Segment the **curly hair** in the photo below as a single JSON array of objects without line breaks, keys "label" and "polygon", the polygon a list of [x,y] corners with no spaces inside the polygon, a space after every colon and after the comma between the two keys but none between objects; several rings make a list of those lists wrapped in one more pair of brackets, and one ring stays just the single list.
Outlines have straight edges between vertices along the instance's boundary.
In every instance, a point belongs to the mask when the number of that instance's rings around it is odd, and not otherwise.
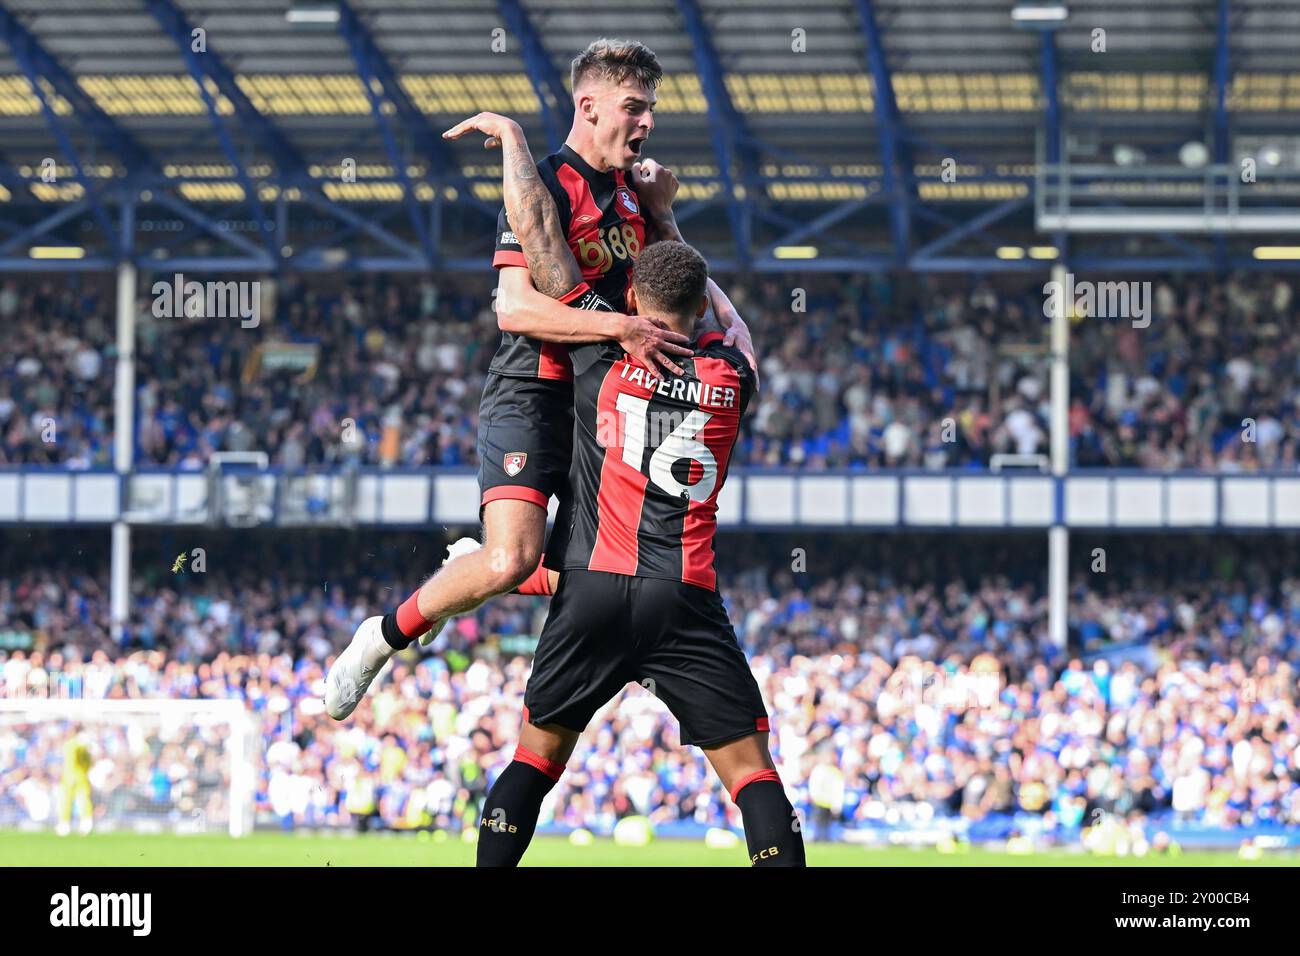
[{"label": "curly hair", "polygon": [[691,246],[679,241],[663,241],[647,246],[636,259],[632,282],[641,311],[658,309],[682,319],[694,317],[707,288],[708,268],[705,258]]},{"label": "curly hair", "polygon": [[617,85],[630,78],[634,79],[641,85],[652,89],[656,88],[663,75],[663,71],[654,52],[639,41],[602,38],[592,42],[583,52],[573,59],[571,66],[571,85],[575,93],[581,82],[590,77],[606,79]]}]

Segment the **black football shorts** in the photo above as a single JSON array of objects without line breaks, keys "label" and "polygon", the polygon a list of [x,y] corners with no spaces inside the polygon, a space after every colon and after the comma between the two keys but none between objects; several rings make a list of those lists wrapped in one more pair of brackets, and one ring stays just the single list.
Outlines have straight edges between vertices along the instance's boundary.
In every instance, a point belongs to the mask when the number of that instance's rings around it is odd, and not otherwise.
[{"label": "black football shorts", "polygon": [[566,499],[574,428],[572,382],[504,376],[488,373],[480,405],[477,440],[481,505],[502,498],[530,501],[545,509],[552,495]]},{"label": "black football shorts", "polygon": [[525,718],[535,725],[555,724],[581,733],[595,713],[630,682],[640,684],[661,698],[680,724],[681,743],[707,748],[770,728],[761,694],[717,592],[677,581],[586,570],[567,570],[562,574],[534,658],[532,672],[525,691]]}]

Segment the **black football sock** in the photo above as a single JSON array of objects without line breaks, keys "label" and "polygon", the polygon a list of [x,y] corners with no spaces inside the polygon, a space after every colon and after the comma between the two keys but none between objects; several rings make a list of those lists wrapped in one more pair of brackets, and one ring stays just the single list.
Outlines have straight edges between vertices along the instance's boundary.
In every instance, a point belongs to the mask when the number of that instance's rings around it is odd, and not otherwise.
[{"label": "black football sock", "polygon": [[402,634],[397,624],[395,612],[390,612],[381,619],[381,632],[386,642],[396,650],[402,650],[411,644],[411,639]]},{"label": "black football sock", "polygon": [[513,867],[518,865],[533,836],[542,802],[558,780],[564,769],[562,764],[549,761],[519,746],[513,760],[494,783],[486,798],[480,818],[476,866],[481,867]]},{"label": "black football sock", "polygon": [[402,650],[409,646],[414,640],[430,630],[431,623],[420,614],[418,605],[419,589],[410,595],[397,610],[384,615],[381,621],[381,633],[386,643],[396,650]]},{"label": "black football sock", "polygon": [[806,866],[805,853],[799,821],[775,770],[764,770],[745,778],[737,785],[733,798],[742,813],[744,828],[752,865],[757,866],[793,867]]}]

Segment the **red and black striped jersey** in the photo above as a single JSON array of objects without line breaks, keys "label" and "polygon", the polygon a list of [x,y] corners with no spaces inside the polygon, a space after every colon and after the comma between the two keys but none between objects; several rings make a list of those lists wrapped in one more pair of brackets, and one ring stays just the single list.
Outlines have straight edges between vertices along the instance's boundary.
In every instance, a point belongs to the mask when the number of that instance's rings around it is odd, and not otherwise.
[{"label": "red and black striped jersey", "polygon": [[[537,163],[539,174],[555,201],[565,226],[568,244],[580,266],[586,284],[619,311],[624,310],[634,262],[645,242],[645,224],[638,198],[620,169],[601,174],[566,144],[560,150]],[[488,370],[503,376],[571,381],[573,376],[567,346],[537,341],[518,334],[505,333]],[[493,266],[527,266],[526,259],[503,208],[499,215]]]},{"label": "red and black striped jersey", "polygon": [[715,331],[699,337],[693,357],[675,357],[686,374],[665,378],[648,371],[614,344],[602,343],[573,349],[575,421],[573,458],[570,470],[572,521],[563,538],[562,559],[546,564],[559,569],[586,569],[679,581],[716,590],[713,550],[718,495],[723,485],[741,419],[755,389],[755,378],[741,352],[721,344],[723,336]]}]

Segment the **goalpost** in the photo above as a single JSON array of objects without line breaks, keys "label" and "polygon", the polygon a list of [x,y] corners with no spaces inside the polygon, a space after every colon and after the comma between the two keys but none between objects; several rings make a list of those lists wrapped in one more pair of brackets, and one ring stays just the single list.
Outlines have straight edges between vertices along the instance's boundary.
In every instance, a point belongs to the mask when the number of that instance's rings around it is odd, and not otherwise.
[{"label": "goalpost", "polygon": [[125,700],[57,699],[0,699],[0,770],[6,770],[9,783],[0,793],[0,826],[53,828],[60,819],[61,801],[68,800],[62,781],[66,749],[78,733],[90,752],[88,771],[95,829],[146,832],[210,832],[224,830],[236,838],[252,831],[253,816],[255,727],[240,700],[131,699]]}]

